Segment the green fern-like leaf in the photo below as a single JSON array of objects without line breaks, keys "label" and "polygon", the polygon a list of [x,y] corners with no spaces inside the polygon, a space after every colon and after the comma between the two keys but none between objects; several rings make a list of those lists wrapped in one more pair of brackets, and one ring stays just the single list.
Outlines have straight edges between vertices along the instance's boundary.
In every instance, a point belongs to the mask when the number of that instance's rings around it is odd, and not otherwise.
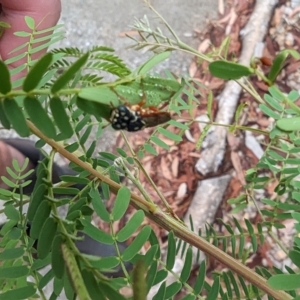
[{"label": "green fern-like leaf", "polygon": [[[26,37],[31,40],[27,42],[14,49],[11,53],[12,54],[23,49],[24,53],[13,56],[5,61],[5,64],[9,65],[13,63],[17,63],[20,60],[26,57],[27,62],[17,67],[10,69],[11,75],[16,75],[26,69],[29,70],[37,61],[32,59],[32,55],[42,50],[46,49],[57,42],[63,39],[63,35],[64,33],[61,29],[63,24],[59,24],[53,27],[43,30],[39,30],[36,28],[34,22],[30,25],[35,27],[28,27],[27,31],[16,32],[15,34],[20,37]],[[18,86],[23,81],[19,80]]]}]

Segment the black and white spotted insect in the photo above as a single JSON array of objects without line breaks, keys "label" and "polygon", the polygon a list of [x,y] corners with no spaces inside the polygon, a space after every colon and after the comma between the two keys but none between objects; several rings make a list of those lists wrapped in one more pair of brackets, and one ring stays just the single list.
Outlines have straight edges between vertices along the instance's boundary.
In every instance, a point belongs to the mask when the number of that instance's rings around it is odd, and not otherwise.
[{"label": "black and white spotted insect", "polygon": [[112,110],[110,119],[112,127],[116,130],[126,130],[130,132],[133,132],[138,131],[146,127],[146,124],[141,115],[139,111],[131,110],[128,106],[124,105],[119,105],[119,106],[115,108]]},{"label": "black and white spotted insect", "polygon": [[110,119],[112,126],[115,130],[126,130],[132,132],[138,131],[144,128],[149,127],[153,127],[162,124],[171,120],[171,116],[169,112],[161,111],[157,108],[152,106],[148,107],[144,107],[145,102],[143,101],[139,103],[131,106],[127,105],[120,105],[112,110]]}]

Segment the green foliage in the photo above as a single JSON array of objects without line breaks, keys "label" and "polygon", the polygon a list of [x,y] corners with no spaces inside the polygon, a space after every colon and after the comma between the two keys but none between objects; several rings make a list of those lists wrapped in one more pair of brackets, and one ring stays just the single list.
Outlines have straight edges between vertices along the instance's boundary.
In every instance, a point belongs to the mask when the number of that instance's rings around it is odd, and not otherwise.
[{"label": "green foliage", "polygon": [[1,60],[0,65],[0,72],[1,76],[0,78],[1,82],[0,87],[0,91],[2,94],[6,94],[11,91],[11,84],[10,75],[7,66]]},{"label": "green foliage", "polygon": [[239,64],[226,61],[216,61],[209,64],[209,70],[213,76],[228,80],[237,79],[241,78],[243,76],[249,76],[253,74],[255,72],[249,68],[245,66],[239,65]]},{"label": "green foliage", "polygon": [[38,257],[41,259],[45,259],[51,250],[52,244],[55,237],[56,231],[57,233],[57,228],[58,224],[57,223],[53,218],[49,217],[48,218],[44,223],[39,235],[37,249]]},{"label": "green foliage", "polygon": [[31,68],[26,77],[23,83],[23,89],[25,92],[29,92],[38,86],[39,83],[44,74],[47,72],[52,60],[52,54],[48,53],[43,57]]},{"label": "green foliage", "polygon": [[[55,49],[37,60],[31,59],[33,54],[48,47],[62,38],[61,25],[38,32],[33,18],[25,17],[28,30],[14,33],[20,37],[29,37],[30,41],[13,50],[24,52],[0,63],[0,122],[5,129],[13,128],[20,136],[27,137],[31,132],[40,138],[39,146],[48,143],[54,150],[40,161],[36,171],[35,185],[30,196],[22,192],[32,182],[26,178],[34,171],[27,171],[28,160],[20,167],[16,161],[7,170],[9,177],[0,177],[9,189],[0,189],[0,199],[6,202],[3,212],[9,220],[1,229],[0,299],[45,298],[43,289],[53,279],[53,292],[50,299],[56,299],[63,291],[69,299],[126,299],[119,292],[122,287],[131,287],[134,299],[144,299],[153,287],[157,288],[153,299],[172,299],[183,293],[182,299],[259,299],[267,295],[265,277],[275,292],[268,295],[269,299],[280,298],[275,290],[286,291],[295,298],[299,287],[300,238],[295,237],[293,247],[288,254],[295,267],[284,270],[260,268],[255,272],[248,269],[242,273],[236,268],[234,273],[230,268],[234,259],[243,268],[250,255],[264,245],[266,235],[272,236],[272,230],[283,228],[282,220],[293,219],[297,222],[295,229],[299,235],[300,186],[299,181],[299,109],[295,102],[300,95],[294,91],[286,95],[274,84],[288,54],[299,60],[299,53],[290,50],[279,53],[275,59],[268,75],[262,78],[271,86],[263,99],[252,93],[260,103],[261,111],[276,122],[270,132],[265,132],[270,140],[259,163],[246,173],[245,194],[228,201],[234,214],[256,201],[252,195],[256,190],[264,188],[271,180],[277,180],[276,197],[261,199],[261,221],[256,224],[245,218],[243,226],[234,216],[227,222],[218,220],[228,234],[220,235],[210,224],[196,236],[171,215],[169,206],[158,207],[138,180],[137,170],[148,176],[139,160],[147,153],[157,155],[157,146],[167,151],[171,150],[165,139],[180,143],[184,133],[194,121],[193,110],[199,103],[199,83],[189,78],[177,79],[168,71],[161,75],[151,72],[154,67],[169,57],[172,50],[184,50],[209,62],[212,75],[225,79],[238,79],[244,76],[260,76],[255,66],[249,68],[227,60],[229,43],[228,39],[208,57],[182,43],[164,20],[172,37],[165,35],[159,28],[153,31],[147,19],[136,21],[135,26],[142,38],[134,47],[140,49],[150,45],[155,55],[133,71],[109,47],[95,46],[86,53],[77,48]],[[173,119],[156,127],[150,137],[136,150],[125,140],[130,150],[118,148],[115,154],[104,152],[96,153],[96,140],[87,144],[93,131],[98,139],[109,122],[112,109],[120,104],[135,105],[142,102],[147,107],[161,107],[167,104],[167,111],[181,116],[184,110],[191,118],[183,121]],[[84,238],[77,233],[82,232],[95,241],[111,246],[115,251],[105,258],[79,252],[75,242]],[[62,175],[58,184],[52,182],[54,153],[58,151],[71,161],[70,166],[78,175]],[[200,259],[200,249],[206,249],[215,258],[227,263],[227,271],[207,273],[206,260]],[[150,225],[144,223],[145,215],[169,231],[166,251],[162,251],[157,238]],[[203,141],[214,122],[212,110],[213,98],[210,93],[207,106],[209,120],[196,143],[196,148],[200,149]],[[120,185],[122,176],[133,183],[143,198],[131,192],[128,187]],[[245,105],[240,105],[230,131],[239,128],[238,122]],[[107,231],[95,227],[90,223],[94,212]],[[177,274],[173,270],[179,256],[183,262],[183,268]],[[7,66],[23,58],[27,61],[12,70]],[[109,278],[117,268],[123,271],[123,278]],[[11,83],[11,76],[26,73],[25,77]],[[65,218],[57,212],[62,205],[67,205]],[[107,209],[107,201],[116,193],[111,210]],[[132,203],[136,209],[129,217],[125,214]],[[40,269],[50,264],[52,268],[43,276]],[[102,79],[108,74],[114,76],[114,81],[106,82]],[[199,265],[194,275],[194,252],[198,253],[196,261]],[[119,242],[127,242],[127,248],[122,252]],[[29,203],[28,213],[23,215],[23,205]],[[116,233],[115,228],[124,223],[123,227]],[[258,273],[260,281],[251,281]],[[171,284],[168,279],[170,274],[175,278]],[[32,222],[30,230],[26,230],[28,221]],[[135,264],[131,273],[128,264]],[[34,284],[28,281],[29,276],[34,279]],[[203,245],[195,251],[194,245]],[[83,188],[72,187],[79,183]]]},{"label": "green foliage", "polygon": [[43,132],[43,133],[51,138],[55,138],[56,136],[56,131],[54,125],[51,120],[47,113],[44,109],[39,101],[35,98],[30,97],[26,97],[24,100],[24,107],[32,123]]},{"label": "green foliage", "polygon": [[296,51],[291,49],[291,50],[286,49],[286,50],[281,51],[275,58],[271,67],[270,71],[268,75],[268,79],[273,83],[274,83],[276,79],[283,67],[284,63],[289,55],[293,56],[295,59],[299,59],[300,57],[299,53]]},{"label": "green foliage", "polygon": [[26,137],[29,136],[30,132],[26,122],[26,120],[22,110],[21,109],[15,99],[13,99],[5,98],[2,102],[3,107],[5,116],[4,115],[5,120],[11,124],[12,128],[14,128],[17,133],[22,137]]}]

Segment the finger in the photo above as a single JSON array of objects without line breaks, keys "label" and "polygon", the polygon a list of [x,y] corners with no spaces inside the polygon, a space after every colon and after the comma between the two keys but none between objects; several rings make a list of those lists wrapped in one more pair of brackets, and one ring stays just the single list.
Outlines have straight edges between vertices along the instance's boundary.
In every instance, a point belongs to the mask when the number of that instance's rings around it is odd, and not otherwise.
[{"label": "finger", "polygon": [[[29,41],[30,37],[18,37],[12,34],[17,31],[26,31],[30,32],[24,18],[25,16],[29,16],[33,18],[37,27],[37,30],[42,30],[56,25],[60,16],[61,8],[61,4],[60,0],[9,0],[0,0],[0,4],[2,5],[2,11],[0,16],[0,20],[10,24],[11,28],[5,29],[4,33],[0,40],[0,53],[2,57],[2,61],[22,53],[24,53],[24,49],[28,49],[26,47],[12,54],[9,53],[17,47]],[[27,62],[27,57],[10,65],[12,68],[16,67]],[[35,53],[31,59],[36,59],[47,51],[45,50]],[[37,47],[40,44],[35,44],[31,46]]]}]

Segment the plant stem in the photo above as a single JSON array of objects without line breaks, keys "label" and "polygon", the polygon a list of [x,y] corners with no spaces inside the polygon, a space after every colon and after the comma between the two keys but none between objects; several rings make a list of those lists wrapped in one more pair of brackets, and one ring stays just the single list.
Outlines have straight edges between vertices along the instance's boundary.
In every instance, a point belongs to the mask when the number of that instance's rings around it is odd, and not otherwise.
[{"label": "plant stem", "polygon": [[151,5],[149,0],[144,0],[144,1],[151,10],[163,21],[165,25],[171,33],[175,39],[176,39],[177,43],[181,41],[180,40],[179,38],[172,28],[162,16],[162,15],[159,14],[158,11],[156,11],[154,7]]},{"label": "plant stem", "polygon": [[[271,230],[268,230],[268,233],[271,237],[285,253],[287,255],[288,255],[288,251],[281,241],[278,238]],[[253,201],[254,205],[257,210],[259,214],[262,219],[263,222],[266,222],[266,218],[265,217],[261,211],[257,203],[257,202],[253,196],[247,193],[247,194],[251,199]]]},{"label": "plant stem", "polygon": [[[225,266],[244,278],[272,297],[279,300],[292,299],[291,296],[283,291],[277,291],[270,287],[265,279],[230,256],[208,242],[193,232],[168,214],[163,212],[159,207],[155,207],[134,193],[131,193],[131,204],[137,209],[142,209],[149,218],[167,231],[173,231],[175,235],[184,241],[213,257]],[[59,153],[74,163],[88,171],[94,176],[100,180],[108,184],[115,192],[119,190],[121,186],[103,175],[96,170],[89,164],[82,161],[53,140],[46,136],[29,121],[27,121],[27,125],[33,133],[43,140]]]},{"label": "plant stem", "polygon": [[[267,131],[255,128],[248,127],[246,126],[234,124],[234,128],[240,130],[248,131],[260,134],[267,136],[269,135],[269,132]],[[224,127],[229,128],[233,126],[230,124],[225,124],[208,121],[204,121],[194,120],[194,122],[201,123],[201,124],[205,124],[213,126],[214,126]]]},{"label": "plant stem", "polygon": [[[236,80],[237,83],[248,93],[252,96],[261,104],[265,103],[260,96],[253,87],[250,83],[249,81],[244,79],[245,82],[243,82],[243,80],[239,79],[241,80]],[[247,86],[245,83],[246,81],[248,84]]]},{"label": "plant stem", "polygon": [[74,254],[68,247],[64,242],[61,246],[62,254],[63,257],[70,275],[72,283],[73,283],[74,289],[79,300],[90,300],[90,297],[85,285],[84,282],[83,278],[76,261]]},{"label": "plant stem", "polygon": [[169,212],[171,212],[174,214],[172,211],[171,206],[170,208],[169,204],[152,179],[147,172],[137,157],[136,153],[135,153],[130,144],[126,136],[123,132],[121,132],[122,136],[134,159],[138,166],[142,171],[154,189],[158,195]]}]

